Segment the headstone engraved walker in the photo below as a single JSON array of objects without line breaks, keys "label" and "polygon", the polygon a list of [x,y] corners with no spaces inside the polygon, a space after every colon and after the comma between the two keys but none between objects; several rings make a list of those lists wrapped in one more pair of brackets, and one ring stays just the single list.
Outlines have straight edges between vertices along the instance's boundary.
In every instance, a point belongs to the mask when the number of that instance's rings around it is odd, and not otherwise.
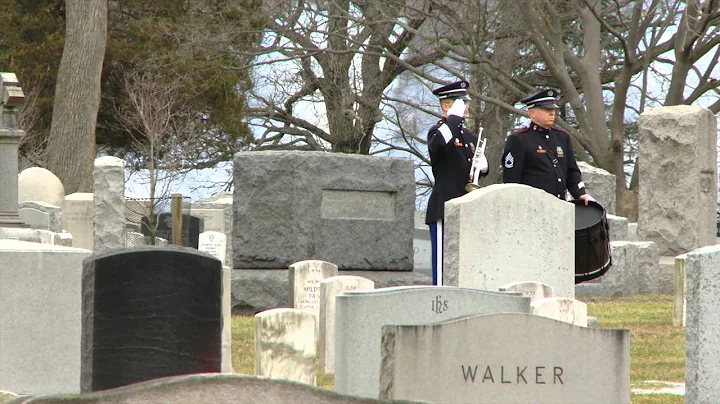
[{"label": "headstone engraved walker", "polygon": [[89,257],[83,263],[83,297],[81,390],[85,392],[109,389],[161,377],[194,373],[221,372],[222,292],[222,269],[220,261],[213,257],[189,248],[177,247],[142,247],[115,250]]}]

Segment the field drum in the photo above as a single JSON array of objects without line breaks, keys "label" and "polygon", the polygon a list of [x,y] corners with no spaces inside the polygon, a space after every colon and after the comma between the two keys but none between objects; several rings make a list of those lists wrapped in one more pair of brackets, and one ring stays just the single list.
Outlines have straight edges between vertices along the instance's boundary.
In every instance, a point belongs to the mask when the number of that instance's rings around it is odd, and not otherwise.
[{"label": "field drum", "polygon": [[575,207],[575,284],[591,280],[604,275],[612,265],[612,261],[609,242],[609,227],[605,210],[600,204],[591,200],[586,207],[583,200],[573,200]]}]

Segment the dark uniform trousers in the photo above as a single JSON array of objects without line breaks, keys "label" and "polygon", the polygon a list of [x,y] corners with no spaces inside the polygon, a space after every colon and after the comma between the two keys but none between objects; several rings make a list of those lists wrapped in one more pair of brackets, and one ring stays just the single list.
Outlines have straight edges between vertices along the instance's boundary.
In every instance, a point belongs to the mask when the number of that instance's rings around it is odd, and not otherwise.
[{"label": "dark uniform trousers", "polygon": [[449,115],[431,128],[428,133],[428,146],[434,179],[434,186],[428,203],[425,222],[430,228],[432,248],[433,285],[442,285],[443,275],[442,269],[443,255],[443,231],[444,203],[449,200],[466,194],[465,186],[469,181],[469,173],[477,142],[477,136],[463,126],[463,119],[457,116]]},{"label": "dark uniform trousers", "polygon": [[547,130],[533,123],[530,126],[510,135],[506,141],[502,159],[504,183],[519,183],[542,189],[565,201],[566,189],[570,192],[573,198],[577,199],[586,192],[576,160],[569,135],[562,131],[552,128]]}]

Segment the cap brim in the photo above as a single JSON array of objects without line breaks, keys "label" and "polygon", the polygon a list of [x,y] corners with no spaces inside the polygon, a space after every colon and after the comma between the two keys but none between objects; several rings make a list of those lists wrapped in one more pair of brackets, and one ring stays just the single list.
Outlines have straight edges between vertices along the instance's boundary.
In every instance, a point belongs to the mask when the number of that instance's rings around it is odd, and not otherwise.
[{"label": "cap brim", "polygon": [[540,103],[529,106],[531,108],[535,107],[547,109],[558,109],[559,107],[553,102],[546,102],[544,103]]}]

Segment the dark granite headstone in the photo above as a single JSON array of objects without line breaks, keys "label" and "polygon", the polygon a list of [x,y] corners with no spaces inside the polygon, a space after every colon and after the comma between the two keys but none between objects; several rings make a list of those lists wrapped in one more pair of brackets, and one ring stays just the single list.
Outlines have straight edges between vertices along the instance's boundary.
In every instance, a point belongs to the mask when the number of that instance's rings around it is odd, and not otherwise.
[{"label": "dark granite headstone", "polygon": [[185,247],[153,247],[141,246],[92,255],[84,260],[82,292],[83,300],[81,357],[81,392],[98,391],[167,376],[221,371],[222,289],[222,267],[220,261],[210,255]]},{"label": "dark granite headstone", "polygon": [[[183,242],[183,246],[190,247],[197,249],[199,245],[199,234],[204,231],[204,223],[203,219],[198,217],[187,214],[183,214],[183,228],[182,232]],[[157,215],[155,230],[155,237],[163,238],[172,244],[173,238],[173,228],[172,217],[170,213],[161,213]],[[147,216],[143,216],[141,220],[141,233],[146,236],[151,236],[150,225],[150,221]]]}]

